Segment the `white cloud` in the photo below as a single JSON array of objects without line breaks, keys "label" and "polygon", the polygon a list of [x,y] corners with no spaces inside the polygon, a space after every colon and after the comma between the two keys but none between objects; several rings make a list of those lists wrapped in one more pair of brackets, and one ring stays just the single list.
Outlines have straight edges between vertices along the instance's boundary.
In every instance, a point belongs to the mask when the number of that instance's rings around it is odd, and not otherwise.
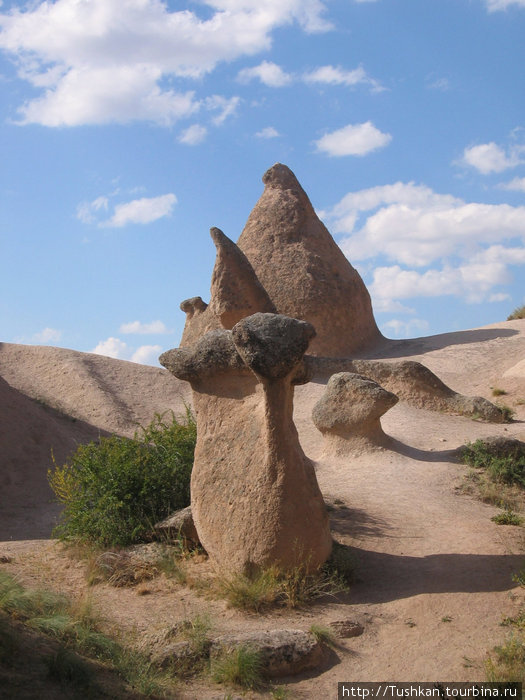
[{"label": "white cloud", "polygon": [[345,156],[349,155],[358,156],[362,156],[387,145],[391,141],[392,135],[379,131],[370,121],[360,124],[348,125],[336,131],[326,134],[321,138],[315,142],[318,151],[326,153],[331,156]]},{"label": "white cloud", "polygon": [[198,124],[193,124],[180,133],[178,140],[179,142],[188,145],[196,145],[204,141],[208,132],[206,127]]},{"label": "white cloud", "polygon": [[[451,195],[437,194],[426,186],[399,182],[349,193],[325,215],[335,231],[350,234],[339,244],[351,262],[368,260],[368,267],[375,267],[370,288],[375,311],[398,312],[395,306],[399,300],[454,295],[465,299],[471,303],[502,298],[504,291],[493,289],[512,281],[510,266],[525,265],[525,207],[515,207],[505,204],[495,205],[468,203]],[[393,263],[385,266],[385,258]],[[430,268],[419,271],[411,268]]]},{"label": "white cloud", "polygon": [[95,214],[101,210],[107,210],[109,202],[108,197],[104,196],[100,196],[91,202],[84,202],[78,205],[77,210],[77,217],[82,223],[89,224],[93,223],[96,219]]},{"label": "white cloud", "polygon": [[115,337],[109,337],[108,339],[99,342],[95,348],[90,352],[97,354],[107,356],[116,359],[122,359],[128,354],[128,347],[126,343]]},{"label": "white cloud", "polygon": [[293,79],[291,75],[283,71],[281,67],[274,63],[268,61],[264,61],[260,64],[250,68],[245,68],[240,71],[237,76],[237,80],[242,83],[247,83],[254,79],[258,79],[264,84],[270,87],[283,87],[290,84]]},{"label": "white cloud", "polygon": [[131,361],[136,363],[148,365],[158,364],[157,362],[158,358],[162,351],[162,346],[158,345],[143,345],[136,350],[131,356]]},{"label": "white cloud", "polygon": [[[350,260],[372,259],[380,253],[393,261],[410,266],[427,266],[437,260],[451,255],[470,256],[482,245],[519,237],[525,240],[525,207],[514,207],[506,204],[494,205],[475,203],[467,203],[450,195],[437,194],[425,186],[399,182],[394,184],[349,193],[326,214],[336,232],[352,234],[340,243],[343,250]],[[360,229],[358,223],[362,212],[372,211]]]},{"label": "white cloud", "polygon": [[505,10],[510,7],[514,5],[518,7],[522,7],[525,8],[525,0],[486,0],[487,7],[490,12],[501,10]]},{"label": "white cloud", "polygon": [[33,335],[33,342],[40,344],[46,344],[60,341],[62,335],[62,331],[58,330],[48,327],[46,327],[41,331]]},{"label": "white cloud", "polygon": [[511,149],[510,153],[507,155],[503,149],[493,142],[473,146],[465,149],[463,155],[462,162],[467,165],[473,167],[483,174],[497,173],[515,167],[523,162],[519,154],[522,149]]},{"label": "white cloud", "polygon": [[335,85],[354,86],[360,84],[367,84],[371,86],[375,92],[382,91],[383,89],[379,82],[370,77],[361,65],[353,70],[345,70],[339,66],[325,65],[317,68],[303,75],[303,80],[308,83],[317,83]]},{"label": "white cloud", "polygon": [[213,70],[218,63],[256,54],[271,47],[273,30],[296,21],[305,32],[328,31],[332,26],[322,17],[327,7],[319,0],[203,0],[210,9],[203,20],[193,11],[183,9],[171,12],[162,0],[57,0],[51,3],[35,0],[23,11],[16,7],[0,14],[0,48],[12,56],[19,69],[19,76],[41,92],[19,108],[20,124],[35,123],[53,127],[145,120],[167,125],[194,114],[202,105],[190,91],[165,87],[166,79],[185,80],[198,78]]},{"label": "white cloud", "polygon": [[227,98],[217,95],[212,95],[214,96],[207,97],[205,101],[205,105],[208,110],[214,111],[218,111],[217,115],[211,120],[216,126],[220,126],[227,118],[235,113],[241,101],[241,100],[237,95],[231,98]]},{"label": "white cloud", "polygon": [[122,227],[128,224],[148,224],[166,216],[170,216],[177,199],[174,194],[170,193],[161,196],[149,198],[142,198],[125,203],[116,205],[112,217],[98,225],[108,227]]},{"label": "white cloud", "polygon": [[414,318],[407,321],[397,319],[393,319],[381,325],[381,330],[388,334],[390,331],[396,338],[405,338],[412,337],[417,332],[423,332],[429,329],[429,324],[427,320]]},{"label": "white cloud", "polygon": [[270,139],[275,138],[280,136],[279,132],[273,127],[269,126],[262,129],[255,134],[256,137],[264,139]]},{"label": "white cloud", "polygon": [[123,324],[120,327],[120,332],[126,334],[164,334],[169,332],[164,323],[159,320],[148,323],[142,323],[139,321],[135,321]]},{"label": "white cloud", "polygon": [[525,192],[525,178],[515,178],[507,183],[502,183],[498,186],[503,189],[514,191],[520,191]]}]

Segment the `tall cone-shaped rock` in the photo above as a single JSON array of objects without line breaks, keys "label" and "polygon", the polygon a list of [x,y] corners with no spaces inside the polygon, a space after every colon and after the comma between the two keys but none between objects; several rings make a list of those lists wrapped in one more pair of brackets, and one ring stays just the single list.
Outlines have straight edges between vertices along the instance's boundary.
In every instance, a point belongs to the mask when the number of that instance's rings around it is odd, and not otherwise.
[{"label": "tall cone-shaped rock", "polygon": [[262,177],[266,188],[250,215],[237,244],[248,259],[257,276],[279,313],[310,322],[315,328],[317,334],[309,349],[310,354],[337,357],[344,357],[372,346],[382,338],[374,318],[369,294],[359,274],[348,261],[316,214],[307,196],[292,171],[284,165],[276,164]]}]

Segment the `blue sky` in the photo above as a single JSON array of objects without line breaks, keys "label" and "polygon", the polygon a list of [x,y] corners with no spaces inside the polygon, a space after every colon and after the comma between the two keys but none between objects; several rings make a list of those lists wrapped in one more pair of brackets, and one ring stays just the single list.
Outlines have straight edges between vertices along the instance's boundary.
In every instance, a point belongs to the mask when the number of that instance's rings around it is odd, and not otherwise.
[{"label": "blue sky", "polygon": [[262,190],[261,176],[275,161],[285,163],[295,172],[321,217],[369,287],[378,324],[388,337],[413,337],[479,326],[502,320],[525,301],[525,0],[159,0],[67,0],[20,2],[5,0],[0,3],[0,244],[0,324],[3,341],[61,346],[154,364],[161,351],[178,345],[184,322],[179,302],[197,294],[207,301],[215,251],[208,230],[216,225],[235,241]]}]

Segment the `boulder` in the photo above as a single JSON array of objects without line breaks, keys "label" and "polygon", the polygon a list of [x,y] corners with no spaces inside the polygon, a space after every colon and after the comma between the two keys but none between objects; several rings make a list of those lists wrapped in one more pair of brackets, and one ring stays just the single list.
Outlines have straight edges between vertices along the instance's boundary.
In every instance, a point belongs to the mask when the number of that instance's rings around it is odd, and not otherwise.
[{"label": "boulder", "polygon": [[398,397],[370,379],[354,373],[343,372],[332,375],[322,396],[313,409],[312,416],[314,424],[323,434],[324,441],[323,452],[344,453],[358,445],[367,446],[382,445],[386,443],[388,438],[383,431],[380,421],[381,416],[398,402]]},{"label": "boulder", "polygon": [[239,321],[232,330],[211,331],[192,347],[171,350],[161,356],[160,362],[177,377],[189,381],[192,387],[197,426],[197,440],[191,484],[191,509],[199,539],[217,568],[228,574],[239,572],[249,575],[258,569],[276,565],[284,571],[302,565],[314,571],[328,558],[332,545],[327,514],[312,463],[303,453],[292,417],[294,384],[305,381],[302,356],[315,332],[309,323],[274,314],[258,313]]},{"label": "boulder", "polygon": [[504,422],[504,413],[501,408],[482,397],[477,396],[471,397],[456,392],[449,387],[428,368],[419,362],[406,360],[402,361],[356,360],[348,358],[329,358],[306,356],[304,360],[305,371],[309,377],[328,377],[335,373],[344,372],[356,373],[373,380],[383,387],[414,407],[467,416],[495,423]]},{"label": "boulder", "polygon": [[154,526],[155,531],[163,538],[170,540],[175,540],[182,539],[184,546],[191,548],[200,544],[197,532],[194,524],[190,506],[177,511],[165,519]]},{"label": "boulder", "polygon": [[213,666],[213,661],[231,652],[240,646],[252,648],[260,654],[264,674],[270,678],[274,678],[294,675],[319,666],[323,658],[323,652],[320,643],[308,632],[297,630],[278,629],[276,630],[262,631],[225,635],[217,638],[213,641],[210,651],[210,658]]},{"label": "boulder", "polygon": [[382,339],[374,318],[369,294],[358,272],[353,268],[313,209],[308,197],[291,170],[287,166],[277,163],[263,175],[264,191],[250,215],[237,243],[249,261],[257,276],[279,313],[310,322],[316,329],[317,334],[308,351],[315,355],[345,357],[375,345]]}]

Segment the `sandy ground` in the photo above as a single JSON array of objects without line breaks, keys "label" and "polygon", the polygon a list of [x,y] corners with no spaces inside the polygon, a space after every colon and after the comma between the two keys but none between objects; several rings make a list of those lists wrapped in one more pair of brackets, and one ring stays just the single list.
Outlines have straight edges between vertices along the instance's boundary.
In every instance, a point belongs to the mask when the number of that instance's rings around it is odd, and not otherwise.
[{"label": "sandy ground", "polygon": [[[223,602],[205,600],[177,585],[152,584],[149,596],[138,596],[135,590],[97,586],[92,593],[96,605],[116,623],[145,633],[206,609],[219,630],[283,627],[306,629],[314,622],[350,619],[364,623],[364,635],[344,641],[318,673],[285,681],[293,698],[336,698],[337,681],[483,681],[486,652],[506,637],[501,618],[517,613],[524,595],[511,578],[525,563],[523,528],[495,525],[490,518],[499,510],[462,493],[459,489],[467,469],[454,462],[453,451],[462,444],[491,434],[525,438],[525,320],[491,325],[485,328],[405,341],[388,341],[370,357],[420,360],[456,391],[492,399],[492,387],[504,388],[503,402],[515,410],[515,421],[506,425],[493,425],[399,404],[383,417],[384,431],[393,438],[392,449],[380,449],[323,461],[320,436],[310,421],[311,409],[325,387],[320,381],[296,388],[295,420],[305,452],[316,461],[318,479],[326,500],[339,503],[331,513],[334,536],[355,550],[359,580],[341,602],[326,601],[299,612],[280,611],[264,617],[248,616],[227,608]],[[172,409],[179,413],[190,398],[187,386],[161,370],[62,349],[4,344],[0,346],[0,448],[0,553],[14,557],[12,563],[1,565],[21,575],[28,583],[43,582],[74,594],[83,589],[83,566],[65,556],[48,536],[57,513],[45,480],[51,446],[63,459],[71,446],[107,430],[131,434],[136,424],[148,422],[154,413]],[[182,694],[188,698],[223,698],[222,692],[195,684]]]}]

